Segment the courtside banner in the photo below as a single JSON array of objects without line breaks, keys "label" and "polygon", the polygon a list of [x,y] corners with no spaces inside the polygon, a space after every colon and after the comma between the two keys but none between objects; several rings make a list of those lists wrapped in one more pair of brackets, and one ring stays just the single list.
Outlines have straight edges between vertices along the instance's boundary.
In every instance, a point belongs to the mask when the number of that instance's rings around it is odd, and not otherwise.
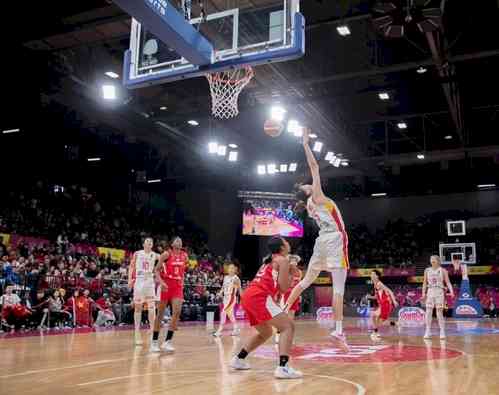
[{"label": "courtside banner", "polygon": [[319,321],[329,321],[333,319],[334,315],[332,307],[320,307],[316,312],[316,320]]},{"label": "courtside banner", "polygon": [[6,234],[0,233],[0,241],[4,246],[8,247],[10,242],[10,234]]},{"label": "courtside banner", "polygon": [[398,315],[398,322],[400,326],[405,327],[416,327],[425,325],[425,311],[418,307],[404,307],[399,310]]},{"label": "courtside banner", "polygon": [[467,267],[468,271],[468,275],[487,275],[494,274],[495,271],[493,266],[469,266]]},{"label": "courtside banner", "polygon": [[111,256],[111,260],[116,261],[123,261],[125,258],[126,251],[124,250],[111,248],[103,247],[98,247],[98,251],[99,255]]}]

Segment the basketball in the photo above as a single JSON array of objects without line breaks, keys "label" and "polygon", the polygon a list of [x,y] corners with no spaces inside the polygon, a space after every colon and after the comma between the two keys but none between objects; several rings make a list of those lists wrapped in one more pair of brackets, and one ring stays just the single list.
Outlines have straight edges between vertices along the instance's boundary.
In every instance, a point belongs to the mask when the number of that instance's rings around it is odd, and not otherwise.
[{"label": "basketball", "polygon": [[268,136],[273,137],[277,137],[281,135],[283,130],[283,123],[270,119],[265,121],[264,126],[264,131]]}]

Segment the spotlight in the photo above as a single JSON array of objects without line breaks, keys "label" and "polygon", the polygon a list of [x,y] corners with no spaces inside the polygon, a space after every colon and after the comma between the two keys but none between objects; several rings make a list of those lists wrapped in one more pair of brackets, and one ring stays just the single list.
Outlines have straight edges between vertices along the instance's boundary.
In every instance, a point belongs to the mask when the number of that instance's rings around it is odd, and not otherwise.
[{"label": "spotlight", "polygon": [[496,184],[480,184],[476,186],[480,189],[496,188]]},{"label": "spotlight", "polygon": [[114,85],[104,85],[102,86],[102,90],[103,98],[106,100],[115,100],[116,98],[116,89]]},{"label": "spotlight", "polygon": [[279,106],[273,106],[271,109],[271,119],[275,120],[280,122],[283,121],[286,111],[283,107]]},{"label": "spotlight", "polygon": [[341,163],[342,166],[344,167],[348,167],[349,165],[349,161],[347,160],[343,160]]},{"label": "spotlight", "polygon": [[265,175],[266,173],[266,169],[265,165],[258,165],[257,167],[257,171],[259,175]]},{"label": "spotlight", "polygon": [[92,157],[94,158],[88,158],[87,161],[90,162],[96,162],[101,161],[101,158],[97,157]]},{"label": "spotlight", "polygon": [[281,164],[280,167],[280,172],[282,173],[286,173],[288,170],[288,165],[286,164]]},{"label": "spotlight", "polygon": [[370,195],[373,197],[382,197],[387,196],[387,193],[374,193]]},{"label": "spotlight", "polygon": [[190,120],[186,122],[188,123],[188,124],[192,126],[198,126],[199,124],[200,123],[195,120]]},{"label": "spotlight", "polygon": [[238,158],[238,152],[236,151],[232,151],[228,153],[230,154],[229,155],[228,160],[231,162],[236,162]]},{"label": "spotlight", "polygon": [[398,128],[401,129],[407,129],[407,124],[404,122],[400,122],[398,123],[397,124]]},{"label": "spotlight", "polygon": [[419,74],[423,74],[427,72],[427,69],[425,67],[421,66],[415,71]]},{"label": "spotlight", "polygon": [[288,122],[287,129],[288,133],[295,134],[296,136],[297,132],[301,132],[301,127],[298,121],[294,120],[289,120]]},{"label": "spotlight", "polygon": [[161,179],[150,179],[152,180],[148,180],[147,183],[151,184],[152,183],[160,183],[161,181]]},{"label": "spotlight", "polygon": [[447,135],[443,138],[446,140],[450,140],[453,139],[453,136],[451,135]]},{"label": "spotlight", "polygon": [[113,79],[115,79],[119,78],[119,74],[116,73],[112,71],[108,71],[104,73],[106,74],[105,75]]},{"label": "spotlight", "polygon": [[421,160],[425,159],[425,155],[423,154],[417,154],[417,159]]},{"label": "spotlight", "polygon": [[267,167],[267,173],[269,174],[273,174],[277,173],[277,169],[275,164],[268,164]]},{"label": "spotlight", "polygon": [[379,99],[382,100],[389,100],[390,98],[389,94],[386,92],[380,92],[378,95]]},{"label": "spotlight", "polygon": [[289,166],[289,172],[295,172],[297,169],[297,163],[291,163]]},{"label": "spotlight", "polygon": [[342,160],[340,158],[336,158],[332,163],[334,167],[339,167],[341,163]]},{"label": "spotlight", "polygon": [[334,152],[328,152],[325,157],[325,160],[330,162],[331,161],[332,161],[334,157],[335,157]]},{"label": "spotlight", "polygon": [[160,109],[162,111],[166,111],[167,109],[167,107],[165,106],[161,106]]},{"label": "spotlight", "polygon": [[2,134],[9,134],[16,133],[20,132],[20,129],[18,128],[14,129],[10,129],[4,130],[3,129]]},{"label": "spotlight", "polygon": [[351,32],[348,26],[346,25],[339,25],[341,26],[337,26],[336,31],[342,36],[347,36],[351,34]]},{"label": "spotlight", "polygon": [[210,142],[208,145],[208,150],[210,154],[216,154],[218,151],[218,144],[215,142]]},{"label": "spotlight", "polygon": [[312,139],[316,139],[318,137],[317,134],[309,134],[309,137]]},{"label": "spotlight", "polygon": [[234,144],[229,144],[229,146],[228,144],[229,148],[234,148],[232,149],[238,148],[238,145]]},{"label": "spotlight", "polygon": [[224,156],[226,155],[227,147],[223,145],[219,145],[221,146],[218,146],[217,154],[220,156]]}]

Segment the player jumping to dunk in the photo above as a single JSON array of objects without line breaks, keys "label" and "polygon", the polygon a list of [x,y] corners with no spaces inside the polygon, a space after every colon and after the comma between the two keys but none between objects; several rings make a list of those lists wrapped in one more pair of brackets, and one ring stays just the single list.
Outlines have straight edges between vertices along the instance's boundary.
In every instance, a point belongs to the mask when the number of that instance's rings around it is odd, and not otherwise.
[{"label": "player jumping to dunk", "polygon": [[343,301],[348,268],[348,238],[340,211],[332,199],[325,196],[321,186],[319,166],[309,145],[309,129],[303,129],[303,145],[312,177],[312,185],[297,185],[295,194],[298,201],[305,205],[309,216],[313,218],[320,229],[308,267],[307,271],[304,277],[292,291],[287,303],[288,308],[293,305],[302,292],[310,286],[319,275],[321,271],[327,271],[331,273],[333,284],[333,301],[335,328],[331,333],[332,337],[345,352],[349,350],[343,330]]}]

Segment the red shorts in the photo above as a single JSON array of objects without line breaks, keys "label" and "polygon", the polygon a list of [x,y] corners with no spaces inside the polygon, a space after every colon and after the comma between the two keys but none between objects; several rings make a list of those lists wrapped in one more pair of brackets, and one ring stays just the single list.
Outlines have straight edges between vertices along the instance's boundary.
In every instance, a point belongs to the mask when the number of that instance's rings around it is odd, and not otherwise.
[{"label": "red shorts", "polygon": [[163,279],[169,289],[165,290],[161,289],[160,302],[164,302],[168,303],[174,299],[178,299],[183,300],[183,284],[177,280],[171,279]]},{"label": "red shorts", "polygon": [[248,288],[242,295],[241,300],[241,304],[249,320],[251,326],[255,326],[270,320],[279,314],[283,313],[283,311],[280,307],[270,295],[257,289]]},{"label": "red shorts", "polygon": [[387,320],[390,316],[393,310],[393,307],[391,303],[381,303],[379,307],[379,318],[382,320]]},{"label": "red shorts", "polygon": [[[289,309],[289,311],[298,312],[300,308],[300,297],[298,297],[293,304]],[[289,291],[283,296],[284,304],[286,304],[289,297],[291,293],[291,291]]]}]

